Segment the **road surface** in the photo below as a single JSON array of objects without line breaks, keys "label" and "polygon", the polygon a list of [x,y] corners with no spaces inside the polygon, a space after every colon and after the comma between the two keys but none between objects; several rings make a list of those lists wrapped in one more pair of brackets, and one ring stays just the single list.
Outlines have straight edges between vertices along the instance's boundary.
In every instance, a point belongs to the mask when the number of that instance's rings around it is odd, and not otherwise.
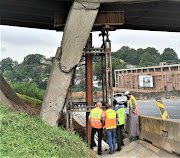
[{"label": "road surface", "polygon": [[[139,115],[153,116],[157,117],[161,117],[158,107],[156,103],[155,99],[153,100],[137,100],[138,106]],[[180,121],[180,99],[164,99],[164,100],[162,99],[163,102],[165,106],[170,118],[173,119],[179,119]],[[129,111],[129,107],[125,108],[125,110],[128,114]]]}]

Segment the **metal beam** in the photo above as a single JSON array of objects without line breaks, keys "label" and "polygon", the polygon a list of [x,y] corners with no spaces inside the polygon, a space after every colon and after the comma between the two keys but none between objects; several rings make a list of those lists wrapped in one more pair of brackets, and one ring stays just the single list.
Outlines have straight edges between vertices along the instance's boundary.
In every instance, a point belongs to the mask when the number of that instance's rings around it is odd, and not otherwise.
[{"label": "metal beam", "polygon": [[[93,104],[93,69],[92,58],[92,54],[87,54],[85,55],[86,63],[86,98],[87,106],[92,106]],[[89,145],[90,145],[91,135],[91,128],[90,123],[88,118],[89,114],[89,112],[87,112],[86,115],[86,137]],[[90,34],[87,45],[85,46],[88,48],[92,48],[92,34]]]}]

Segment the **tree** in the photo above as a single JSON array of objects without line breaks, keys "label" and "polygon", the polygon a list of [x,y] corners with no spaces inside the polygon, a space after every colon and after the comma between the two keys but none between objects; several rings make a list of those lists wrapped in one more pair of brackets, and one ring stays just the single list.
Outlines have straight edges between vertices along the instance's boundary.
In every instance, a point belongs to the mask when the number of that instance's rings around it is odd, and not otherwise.
[{"label": "tree", "polygon": [[12,69],[15,68],[18,64],[18,62],[17,61],[13,61],[9,56],[8,58],[2,59],[2,61],[0,63],[0,72],[1,74],[8,70],[10,71],[14,70]]},{"label": "tree", "polygon": [[97,80],[102,80],[102,68],[101,61],[99,58],[99,61],[93,64],[93,75],[97,77]]},{"label": "tree", "polygon": [[123,62],[122,64],[119,59],[112,57],[112,77],[114,81],[114,70],[119,69],[125,69],[126,68]]},{"label": "tree", "polygon": [[18,73],[16,71],[12,71],[8,70],[4,72],[3,75],[3,77],[7,80],[5,81],[12,82],[16,82],[18,77]]},{"label": "tree", "polygon": [[139,65],[142,66],[151,66],[158,65],[160,61],[160,53],[154,48],[149,47],[145,49],[144,50],[145,53],[141,56],[141,59]]},{"label": "tree", "polygon": [[140,62],[140,66],[151,66],[158,65],[159,61],[159,57],[158,57],[154,55],[150,55],[149,53],[146,53],[142,55]]},{"label": "tree", "polygon": [[47,66],[43,69],[42,73],[46,76],[49,75],[51,71],[52,65],[46,65]]},{"label": "tree", "polygon": [[177,63],[178,61],[178,57],[176,52],[171,48],[165,48],[163,52],[160,57],[160,61],[170,63]]},{"label": "tree", "polygon": [[34,65],[34,64],[38,65],[42,63],[42,62],[46,60],[45,58],[46,57],[40,54],[29,54],[31,55],[27,55],[24,59],[23,63],[21,64],[30,65]]},{"label": "tree", "polygon": [[144,49],[140,48],[138,49],[137,49],[136,53],[137,51],[137,56],[136,60],[137,64],[135,65],[139,65],[140,64],[141,56],[145,53]]},{"label": "tree", "polygon": [[51,66],[52,65],[55,58],[56,57],[49,57],[51,58],[47,58],[46,61],[50,61],[51,62]]},{"label": "tree", "polygon": [[131,48],[128,47],[128,46],[124,46],[116,52],[115,52],[111,55],[115,58],[121,59],[125,61],[127,64],[138,65],[139,63],[139,59],[137,53],[137,51],[135,49]]},{"label": "tree", "polygon": [[120,49],[116,52],[112,53],[112,57],[121,59],[125,61],[127,63],[129,63],[130,58],[131,54],[131,49],[127,46],[122,46],[124,47],[120,47],[122,48]]},{"label": "tree", "polygon": [[[113,57],[112,58],[112,77],[114,81],[114,70],[119,69],[124,69],[125,67],[125,63],[121,58],[121,62],[120,59]],[[93,75],[97,77],[97,80],[102,80],[102,68],[100,60],[98,61],[100,62],[97,62],[94,64]]]}]

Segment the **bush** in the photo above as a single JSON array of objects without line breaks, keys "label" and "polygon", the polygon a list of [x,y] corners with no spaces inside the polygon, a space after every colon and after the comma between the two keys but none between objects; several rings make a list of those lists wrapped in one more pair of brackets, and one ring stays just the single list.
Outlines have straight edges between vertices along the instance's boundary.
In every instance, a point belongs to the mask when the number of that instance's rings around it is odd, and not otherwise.
[{"label": "bush", "polygon": [[35,83],[23,82],[18,82],[16,83],[11,83],[10,85],[13,90],[17,93],[24,95],[25,95],[41,100],[43,100],[45,92],[45,90],[39,89],[37,85]]}]

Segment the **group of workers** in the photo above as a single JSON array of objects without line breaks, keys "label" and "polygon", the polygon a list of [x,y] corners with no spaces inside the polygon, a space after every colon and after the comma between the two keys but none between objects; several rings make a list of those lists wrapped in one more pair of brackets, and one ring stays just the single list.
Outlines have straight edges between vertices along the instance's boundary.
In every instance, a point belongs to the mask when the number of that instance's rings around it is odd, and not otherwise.
[{"label": "group of workers", "polygon": [[[100,108],[102,108],[102,104],[101,102],[97,102],[96,104],[96,108],[92,109],[89,116],[89,120],[92,127],[91,134],[91,142],[90,147],[92,150],[94,146],[96,146],[94,139],[94,136],[97,131],[98,135],[98,149],[97,154],[100,155],[102,154],[102,142],[103,130],[105,127],[106,131],[108,140],[109,148],[109,154],[113,154],[114,152],[119,151],[121,150],[122,146],[124,146],[122,130],[123,129],[126,122],[126,115],[124,107],[118,104],[116,100],[113,101],[114,108],[106,103],[105,107],[106,105],[106,111],[104,111]],[[132,141],[138,138],[139,134],[139,130],[138,111],[137,102],[134,96],[128,91],[126,91],[125,94],[126,96],[129,101],[129,123],[128,121],[129,127],[129,136],[131,141]],[[116,137],[117,139],[117,149],[116,146]]]}]

